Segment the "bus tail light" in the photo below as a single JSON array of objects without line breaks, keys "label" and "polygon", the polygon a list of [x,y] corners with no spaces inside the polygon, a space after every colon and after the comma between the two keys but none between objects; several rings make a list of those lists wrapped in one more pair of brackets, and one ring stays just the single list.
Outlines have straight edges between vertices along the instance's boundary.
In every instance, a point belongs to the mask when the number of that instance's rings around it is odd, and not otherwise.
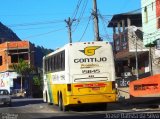
[{"label": "bus tail light", "polygon": [[71,84],[67,84],[67,91],[71,91]]}]

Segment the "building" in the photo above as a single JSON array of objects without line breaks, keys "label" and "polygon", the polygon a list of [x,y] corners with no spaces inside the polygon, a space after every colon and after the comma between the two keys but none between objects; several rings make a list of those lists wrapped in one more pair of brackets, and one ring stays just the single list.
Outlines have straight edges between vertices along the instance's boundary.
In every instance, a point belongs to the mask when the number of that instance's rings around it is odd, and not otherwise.
[{"label": "building", "polygon": [[149,54],[148,49],[144,47],[143,42],[142,20],[142,18],[141,13],[127,13],[125,14],[120,14],[114,15],[108,25],[108,27],[112,27],[113,29],[113,36],[114,48],[116,67],[116,71],[117,77],[121,77],[121,78],[117,80],[118,86],[123,94],[125,98],[129,98],[129,94],[128,87],[129,82],[146,76],[150,75],[149,64]]},{"label": "building", "polygon": [[154,74],[160,74],[160,0],[141,0],[142,14],[143,31],[144,32],[143,37],[144,46],[149,47],[150,51],[150,60],[151,58],[150,65],[151,72],[154,76]]},{"label": "building", "polygon": [[[26,41],[10,41],[12,42],[7,42],[0,44],[0,88],[5,88],[9,90],[10,91],[12,89],[20,89],[20,79],[19,75],[15,72],[11,68],[10,66],[14,63],[18,63],[19,59],[22,59],[26,61],[31,65],[29,66],[34,66],[34,47],[30,42]],[[29,89],[30,87],[30,81],[28,80],[24,80],[23,84],[23,88],[25,89]]]},{"label": "building", "polygon": [[158,99],[159,101],[160,97],[160,80],[159,82],[160,76],[160,0],[141,0],[142,13],[142,17],[143,35],[143,40],[144,46],[145,46],[149,48],[149,67],[151,74],[151,76],[135,81],[131,82],[129,86],[130,88],[130,94],[132,97],[132,98],[136,97],[138,99],[139,97],[140,101],[143,101],[148,100],[148,99],[153,101]]}]

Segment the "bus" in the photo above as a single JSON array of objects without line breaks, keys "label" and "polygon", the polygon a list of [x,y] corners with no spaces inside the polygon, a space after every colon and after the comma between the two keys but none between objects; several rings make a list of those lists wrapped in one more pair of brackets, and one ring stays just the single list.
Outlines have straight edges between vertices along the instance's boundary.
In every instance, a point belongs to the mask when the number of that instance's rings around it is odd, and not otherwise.
[{"label": "bus", "polygon": [[43,57],[43,80],[44,84],[43,93],[43,100],[48,103],[58,105],[60,110],[64,111],[68,109],[68,108],[72,106],[76,106],[84,104],[92,104],[101,103],[116,102],[115,74],[114,58],[111,44],[107,42],[101,41],[94,42],[83,42],[71,43],[67,44],[63,47],[58,49],[51,53]]}]

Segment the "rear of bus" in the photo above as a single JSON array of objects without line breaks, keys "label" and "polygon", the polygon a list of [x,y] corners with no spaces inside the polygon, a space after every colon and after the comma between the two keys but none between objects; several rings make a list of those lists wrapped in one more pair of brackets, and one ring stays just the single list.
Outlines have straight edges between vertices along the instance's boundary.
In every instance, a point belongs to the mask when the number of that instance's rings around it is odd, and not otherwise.
[{"label": "rear of bus", "polygon": [[115,79],[115,71],[113,54],[112,50],[112,46],[107,42],[90,42],[82,43],[83,42],[79,43],[70,44],[68,52],[69,54],[68,64],[69,70],[68,69],[69,77],[70,86],[69,90],[71,95],[70,95],[68,99],[68,105],[71,104],[81,104],[100,103],[115,102],[116,100]]}]

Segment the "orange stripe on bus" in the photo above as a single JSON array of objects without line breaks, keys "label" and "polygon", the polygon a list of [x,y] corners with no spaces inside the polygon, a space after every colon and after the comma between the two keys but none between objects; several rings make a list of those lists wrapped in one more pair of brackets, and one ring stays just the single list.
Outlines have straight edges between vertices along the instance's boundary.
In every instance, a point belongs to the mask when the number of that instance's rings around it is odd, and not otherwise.
[{"label": "orange stripe on bus", "polygon": [[74,86],[77,87],[104,87],[108,84],[102,83],[91,83],[93,84],[89,83],[91,84],[78,84]]}]

